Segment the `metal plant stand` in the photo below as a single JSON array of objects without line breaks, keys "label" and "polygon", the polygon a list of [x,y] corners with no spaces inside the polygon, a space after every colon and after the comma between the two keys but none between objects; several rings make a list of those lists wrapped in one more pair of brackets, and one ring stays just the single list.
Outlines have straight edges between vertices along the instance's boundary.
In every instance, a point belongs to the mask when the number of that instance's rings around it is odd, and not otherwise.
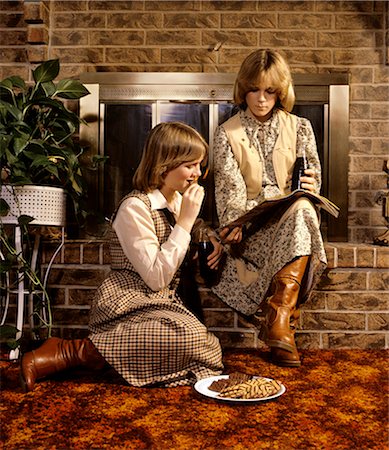
[{"label": "metal plant stand", "polygon": [[[11,281],[8,272],[2,274],[2,278],[0,310],[1,326],[6,324],[10,303],[10,294],[16,294],[16,342],[22,338],[25,315],[27,309],[29,326],[32,332],[35,327],[34,319],[37,314],[35,308],[36,304],[35,297],[40,295],[39,310],[41,322],[51,326],[51,311],[46,289],[51,268],[54,261],[64,244],[65,236],[66,193],[62,188],[43,186],[21,186],[1,185],[1,198],[5,200],[10,208],[9,214],[1,219],[1,224],[14,226],[14,250],[18,265],[16,269],[16,285],[14,290],[10,288]],[[41,237],[39,233],[35,234],[31,253],[28,257],[28,271],[25,270],[24,257],[23,232],[18,220],[23,214],[32,217],[31,225],[38,227],[42,226],[61,227],[61,239],[52,256],[44,273],[41,273],[42,281],[32,279],[38,269],[38,259]],[[10,351],[9,359],[14,360],[20,357],[20,347]],[[5,260],[5,255],[0,252],[0,259]]]},{"label": "metal plant stand", "polygon": [[[6,321],[10,304],[10,294],[17,294],[16,311],[16,329],[18,330],[15,337],[17,341],[22,337],[26,307],[27,309],[28,319],[30,330],[35,329],[34,318],[34,296],[38,295],[41,296],[40,307],[43,320],[47,323],[51,323],[50,313],[46,289],[51,268],[54,261],[64,244],[65,238],[64,226],[61,229],[61,239],[52,256],[45,271],[42,285],[44,289],[30,289],[29,285],[33,286],[33,283],[26,279],[24,271],[18,270],[17,275],[17,289],[10,289],[9,275],[5,276],[3,282],[7,284],[3,288],[3,293],[1,305],[1,321],[0,325],[4,325]],[[36,235],[34,241],[30,267],[34,273],[37,269],[39,249],[41,240],[40,235]],[[22,234],[19,226],[15,226],[14,230],[15,248],[18,255],[22,250]],[[10,360],[17,360],[20,355],[20,347],[10,350],[9,357]],[[0,257],[4,259],[3,253],[0,253]]]}]

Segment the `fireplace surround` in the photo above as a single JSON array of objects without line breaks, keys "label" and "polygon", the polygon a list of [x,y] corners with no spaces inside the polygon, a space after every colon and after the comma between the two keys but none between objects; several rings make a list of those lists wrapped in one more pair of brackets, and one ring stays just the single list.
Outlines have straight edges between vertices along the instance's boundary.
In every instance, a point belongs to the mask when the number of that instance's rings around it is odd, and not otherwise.
[{"label": "fireplace surround", "polygon": [[[143,147],[148,131],[159,122],[177,120],[185,122],[197,129],[210,144],[209,165],[209,175],[204,182],[208,191],[202,216],[215,227],[217,221],[212,199],[213,185],[213,165],[212,142],[215,128],[234,113],[233,96],[233,87],[236,74],[228,73],[122,73],[83,73],[80,79],[92,94],[80,99],[80,116],[85,121],[80,130],[80,139],[88,148],[87,153],[109,156],[107,164],[97,175],[90,176],[90,182],[95,193],[94,206],[109,217],[120,198],[131,189],[131,179],[139,162]],[[327,241],[347,241],[348,231],[348,178],[349,96],[348,73],[328,74],[294,74],[293,79],[296,95],[295,113],[311,120],[316,137],[323,175],[322,194],[329,198],[340,207],[340,214],[337,220],[323,213],[322,222],[323,233]]]}]

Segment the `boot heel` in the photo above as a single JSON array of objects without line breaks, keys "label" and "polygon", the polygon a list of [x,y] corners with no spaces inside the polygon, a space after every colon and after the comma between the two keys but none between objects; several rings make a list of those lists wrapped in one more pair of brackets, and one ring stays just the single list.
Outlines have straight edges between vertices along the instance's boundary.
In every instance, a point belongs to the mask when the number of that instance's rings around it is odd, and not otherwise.
[{"label": "boot heel", "polygon": [[[31,366],[31,361],[30,364],[26,363],[26,359],[25,359],[30,353],[26,353],[21,355],[19,363],[19,379],[20,385],[24,393],[31,391],[35,383],[35,380],[33,368]],[[34,355],[34,351],[30,351],[33,356]],[[30,385],[32,381],[32,388]],[[26,376],[26,372],[28,376],[27,378]]]},{"label": "boot heel", "polygon": [[279,340],[269,339],[269,331],[268,327],[264,324],[263,324],[258,334],[258,338],[267,345],[272,348],[277,348],[293,353],[295,348],[294,346],[287,343]]},{"label": "boot heel", "polygon": [[299,367],[301,366],[301,362],[296,348],[294,352],[286,352],[282,350],[274,348],[272,348],[271,351],[271,361],[275,364],[279,366],[286,367]]},{"label": "boot heel", "polygon": [[273,348],[277,348],[293,353],[295,348],[296,347],[285,342],[278,340],[269,340],[265,343],[270,347]]}]

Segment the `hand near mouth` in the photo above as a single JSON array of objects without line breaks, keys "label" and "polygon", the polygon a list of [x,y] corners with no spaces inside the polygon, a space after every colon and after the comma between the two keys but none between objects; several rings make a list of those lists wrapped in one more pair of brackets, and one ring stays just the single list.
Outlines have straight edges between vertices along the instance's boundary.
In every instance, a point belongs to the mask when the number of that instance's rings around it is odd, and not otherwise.
[{"label": "hand near mouth", "polygon": [[177,222],[180,226],[190,233],[194,223],[200,211],[205,195],[204,188],[193,181],[188,187],[183,194],[182,199],[181,210]]}]

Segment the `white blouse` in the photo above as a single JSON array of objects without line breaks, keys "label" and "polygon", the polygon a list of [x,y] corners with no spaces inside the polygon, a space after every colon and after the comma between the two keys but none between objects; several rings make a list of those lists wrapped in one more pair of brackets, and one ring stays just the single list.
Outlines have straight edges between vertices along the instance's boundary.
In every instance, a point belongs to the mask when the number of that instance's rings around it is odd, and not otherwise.
[{"label": "white blouse", "polygon": [[[184,259],[190,242],[191,237],[189,233],[177,224],[173,227],[170,236],[160,247],[153,221],[148,207],[139,198],[130,197],[121,203],[112,226],[115,231],[126,256],[147,285],[154,291],[159,291],[168,286]],[[151,202],[151,210],[168,208],[177,219],[180,211],[182,199],[181,194],[176,193],[174,200],[170,206],[159,189],[147,194]]]}]

